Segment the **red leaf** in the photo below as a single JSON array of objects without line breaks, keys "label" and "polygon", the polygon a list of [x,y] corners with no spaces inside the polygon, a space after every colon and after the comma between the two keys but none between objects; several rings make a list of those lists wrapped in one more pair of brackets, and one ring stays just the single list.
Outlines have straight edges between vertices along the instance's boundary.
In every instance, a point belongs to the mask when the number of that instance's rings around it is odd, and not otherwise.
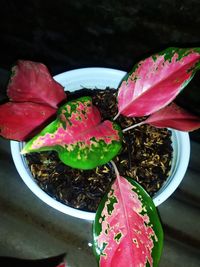
[{"label": "red leaf", "polygon": [[95,217],[94,227],[93,227],[95,251],[99,262],[99,266],[104,267],[117,267],[126,266],[131,267],[148,266],[157,266],[161,255],[163,240],[163,233],[159,218],[152,200],[150,196],[145,192],[143,188],[136,183],[133,179],[126,179],[117,174],[117,178],[113,184],[106,198],[103,199],[99,207]]},{"label": "red leaf", "polygon": [[199,68],[200,56],[199,49],[196,48],[192,49],[168,48],[160,53],[152,56],[140,62],[135,66],[133,71],[125,79],[120,85],[118,95],[118,107],[119,113],[115,118],[120,114],[130,117],[131,116],[139,117],[140,116],[145,116],[155,112],[173,101],[173,100],[192,78],[195,72]]},{"label": "red leaf", "polygon": [[63,101],[66,97],[63,87],[57,82],[53,79],[49,72],[47,68],[44,64],[25,60],[18,60],[17,65],[12,68],[13,73],[9,82],[7,90],[7,94],[11,101],[20,102],[31,102],[38,103],[47,104],[55,108],[56,108],[59,103]]},{"label": "red leaf", "polygon": [[29,137],[33,136],[36,129],[41,126],[56,113],[56,109],[49,106],[35,103],[27,102],[19,103],[9,102],[4,104],[0,105],[0,136],[11,140],[24,141]]},{"label": "red leaf", "polygon": [[167,127],[183,131],[192,131],[197,129],[200,128],[200,117],[194,115],[185,110],[174,103],[173,103],[168,106],[164,108],[149,116],[144,122],[159,128],[163,128]]}]

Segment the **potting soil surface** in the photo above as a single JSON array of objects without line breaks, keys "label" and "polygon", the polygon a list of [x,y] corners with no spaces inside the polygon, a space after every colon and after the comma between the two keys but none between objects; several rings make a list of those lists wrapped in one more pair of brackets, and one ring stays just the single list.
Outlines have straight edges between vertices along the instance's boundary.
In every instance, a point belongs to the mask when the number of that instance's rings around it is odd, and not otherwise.
[{"label": "potting soil surface", "polygon": [[[33,175],[39,186],[48,194],[59,201],[65,204],[78,209],[89,211],[96,211],[99,204],[102,198],[109,189],[115,178],[114,171],[109,163],[91,170],[81,170],[72,168],[62,163],[59,159],[56,152],[48,152],[30,153],[26,155],[28,164]],[[171,131],[165,128],[156,128],[145,124],[123,133],[122,150],[113,160],[117,167],[121,176],[128,177],[134,179],[143,186],[148,193],[152,196],[159,190],[169,175],[171,167],[172,152],[173,152],[171,141]],[[83,96],[92,96],[93,104],[99,108],[103,120],[108,119],[112,120],[117,113],[117,100],[116,95],[117,93],[115,89],[107,88],[105,90],[95,89],[94,90],[83,88],[72,93],[67,91],[67,99],[70,100]],[[130,118],[120,115],[116,121],[122,129],[126,128],[145,119],[146,118]]]}]

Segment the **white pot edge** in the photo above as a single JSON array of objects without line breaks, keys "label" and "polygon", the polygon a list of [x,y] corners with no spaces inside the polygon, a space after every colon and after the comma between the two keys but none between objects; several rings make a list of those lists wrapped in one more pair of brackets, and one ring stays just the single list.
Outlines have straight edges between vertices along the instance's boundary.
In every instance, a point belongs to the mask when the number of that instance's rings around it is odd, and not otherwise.
[{"label": "white pot edge", "polygon": [[184,177],[188,167],[190,156],[190,143],[189,134],[186,132],[179,131],[171,129],[172,133],[173,154],[172,167],[170,176],[159,191],[154,195],[153,199],[155,206],[158,206],[166,200],[172,195],[179,185]]},{"label": "white pot edge", "polygon": [[[115,88],[117,88],[122,79],[126,74],[126,72],[119,70],[108,68],[94,67],[96,68],[84,68],[68,71],[55,76],[54,75],[55,80],[62,84],[66,90],[72,91],[75,89],[80,89],[84,87],[91,88],[97,87],[103,89],[109,86]],[[188,133],[174,130],[172,130],[172,136],[174,153],[173,164],[176,163],[171,171],[171,175],[162,187],[153,198],[155,206],[158,206],[166,200],[174,192],[181,182],[188,167],[190,155],[190,142]],[[64,213],[77,218],[89,220],[94,220],[95,216],[95,212],[87,212],[72,208],[52,198],[39,187],[34,180],[26,163],[24,157],[20,153],[23,143],[15,141],[10,141],[11,152],[14,163],[19,174],[25,183],[33,193],[48,205]]]}]

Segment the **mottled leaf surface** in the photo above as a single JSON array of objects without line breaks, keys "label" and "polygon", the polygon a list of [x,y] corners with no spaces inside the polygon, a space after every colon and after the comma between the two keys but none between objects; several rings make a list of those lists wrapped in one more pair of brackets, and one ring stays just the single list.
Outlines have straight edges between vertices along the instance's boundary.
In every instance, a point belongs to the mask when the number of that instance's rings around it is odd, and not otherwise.
[{"label": "mottled leaf surface", "polygon": [[157,266],[161,255],[163,243],[163,233],[159,218],[156,209],[150,196],[146,193],[142,187],[131,179],[126,179],[118,175],[118,176],[107,195],[102,201],[97,211],[93,228],[95,253],[97,257],[100,267],[117,267],[126,266],[130,267]]},{"label": "mottled leaf surface", "polygon": [[57,119],[49,125],[39,134],[27,143],[22,152],[25,153],[37,151],[52,150],[57,151],[60,158],[65,164],[75,168],[86,169],[91,169],[95,167],[106,163],[112,159],[113,157],[117,155],[121,148],[121,130],[118,125],[107,120],[101,123],[101,117],[99,112],[95,106],[93,105],[90,97],[83,97],[69,102],[59,109]]},{"label": "mottled leaf surface", "polygon": [[162,109],[149,116],[144,122],[156,127],[160,128],[164,128],[166,127],[175,129],[183,131],[192,131],[197,129],[200,128],[200,117],[194,115],[180,107],[174,103],[172,103],[168,106]]},{"label": "mottled leaf surface", "polygon": [[9,82],[7,89],[7,94],[11,101],[18,102],[30,102],[46,104],[56,108],[59,103],[65,100],[66,96],[63,87],[57,82],[53,78],[44,64],[36,62],[25,60],[18,60],[16,65],[12,68],[12,75]]},{"label": "mottled leaf surface", "polygon": [[56,109],[52,108],[52,107],[41,104],[27,102],[19,103],[10,102],[0,105],[0,136],[10,140],[23,141],[30,137],[33,137],[36,129],[40,129],[44,127],[44,123],[47,123],[52,116],[56,114]]},{"label": "mottled leaf surface", "polygon": [[153,113],[172,102],[173,100],[188,83],[192,78],[200,66],[200,48],[195,48],[185,49],[172,47],[145,59],[136,64],[132,72],[128,74],[122,82],[118,90],[118,107],[119,113],[129,117],[134,117],[145,116]]}]

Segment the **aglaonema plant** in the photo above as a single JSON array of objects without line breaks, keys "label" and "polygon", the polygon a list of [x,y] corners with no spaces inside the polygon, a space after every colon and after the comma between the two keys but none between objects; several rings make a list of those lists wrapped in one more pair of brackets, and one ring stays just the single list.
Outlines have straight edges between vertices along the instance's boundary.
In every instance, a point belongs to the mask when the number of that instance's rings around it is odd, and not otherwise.
[{"label": "aglaonema plant", "polygon": [[[191,131],[200,128],[200,118],[175,104],[174,100],[189,82],[200,67],[200,48],[176,48],[172,47],[151,56],[137,63],[131,72],[126,75],[117,89],[118,113],[113,119],[102,121],[100,113],[93,104],[91,98],[87,96],[66,102],[66,96],[61,85],[55,82],[43,64],[29,61],[19,61],[18,65],[13,68],[14,72],[8,85],[8,102],[0,106],[0,134],[6,138],[21,141],[27,141],[21,153],[27,153],[54,150],[63,163],[73,168],[92,169],[100,165],[110,162],[116,174],[116,178],[109,191],[102,200],[97,211],[93,225],[94,249],[99,266],[104,267],[132,266],[137,267],[148,266],[157,267],[162,252],[163,240],[163,230],[156,209],[151,198],[139,184],[127,177],[121,177],[114,162],[114,158],[121,150],[123,132],[130,130],[143,124],[149,124],[155,127],[171,128],[183,131]],[[122,130],[117,123],[118,116],[137,117],[144,117],[145,119],[139,123]],[[39,132],[44,125],[46,126]]]}]

